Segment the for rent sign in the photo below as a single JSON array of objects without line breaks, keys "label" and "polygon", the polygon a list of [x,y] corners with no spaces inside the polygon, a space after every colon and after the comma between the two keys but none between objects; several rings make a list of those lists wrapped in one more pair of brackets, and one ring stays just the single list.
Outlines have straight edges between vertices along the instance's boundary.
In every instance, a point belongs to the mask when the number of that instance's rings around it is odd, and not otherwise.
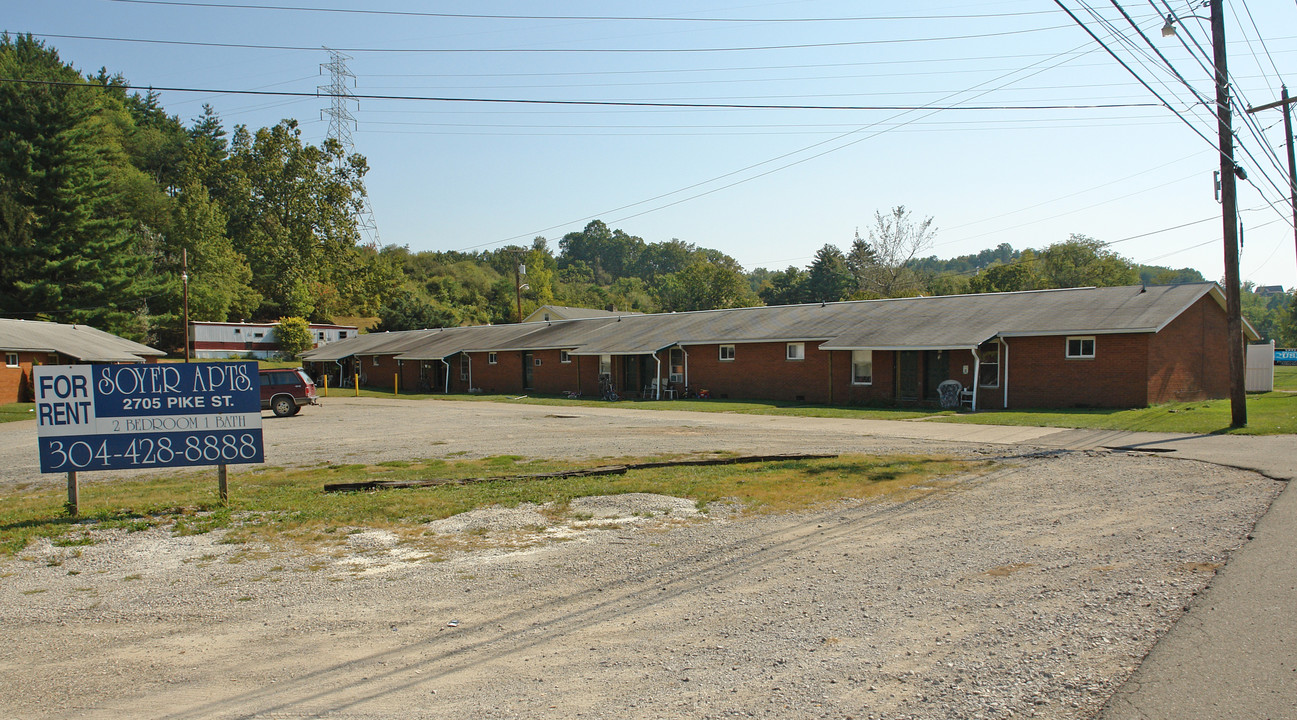
[{"label": "for rent sign", "polygon": [[41,471],[49,473],[136,468],[259,463],[264,461],[257,362],[225,363],[37,366],[33,374],[36,404]]}]

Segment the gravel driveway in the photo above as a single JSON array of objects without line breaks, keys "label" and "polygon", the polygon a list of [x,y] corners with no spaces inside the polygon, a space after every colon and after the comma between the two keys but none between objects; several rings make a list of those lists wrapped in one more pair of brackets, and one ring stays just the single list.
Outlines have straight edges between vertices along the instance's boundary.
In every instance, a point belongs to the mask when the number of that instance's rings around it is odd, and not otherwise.
[{"label": "gravel driveway", "polygon": [[[432,563],[376,529],[355,534],[344,552],[301,557],[221,542],[217,536],[172,537],[161,531],[117,535],[89,547],[33,546],[0,567],[0,706],[17,718],[625,718],[1092,718],[1264,512],[1281,486],[1250,472],[1144,454],[1099,452],[1024,453],[1020,448],[933,440],[923,422],[901,437],[866,434],[864,422],[826,420],[361,399],[327,404],[283,421],[266,417],[267,460],[280,465],[442,456],[450,453],[596,457],[726,449],[742,451],[934,452],[1008,457],[1005,468],[906,503],[844,503],[822,512],[766,517],[733,516],[722,508],[703,517],[666,497],[592,501],[581,515],[541,529],[527,507],[432,528],[483,537],[499,547]],[[62,482],[24,467],[24,428],[0,430],[0,483]]]}]

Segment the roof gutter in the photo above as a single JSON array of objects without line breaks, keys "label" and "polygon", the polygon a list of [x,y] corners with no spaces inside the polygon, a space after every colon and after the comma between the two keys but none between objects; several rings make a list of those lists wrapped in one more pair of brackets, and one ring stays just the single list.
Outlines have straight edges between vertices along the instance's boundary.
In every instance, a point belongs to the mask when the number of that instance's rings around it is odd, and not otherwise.
[{"label": "roof gutter", "polygon": [[939,345],[897,346],[874,346],[870,345],[860,346],[830,346],[826,344],[818,346],[818,350],[833,351],[868,350],[877,351],[925,351],[930,350],[934,351],[949,350],[973,350],[982,343],[966,345],[949,344]]},{"label": "roof gutter", "polygon": [[656,362],[656,372],[654,386],[655,395],[654,400],[661,400],[661,384],[662,386],[661,359],[660,354],[654,353],[654,358]]}]

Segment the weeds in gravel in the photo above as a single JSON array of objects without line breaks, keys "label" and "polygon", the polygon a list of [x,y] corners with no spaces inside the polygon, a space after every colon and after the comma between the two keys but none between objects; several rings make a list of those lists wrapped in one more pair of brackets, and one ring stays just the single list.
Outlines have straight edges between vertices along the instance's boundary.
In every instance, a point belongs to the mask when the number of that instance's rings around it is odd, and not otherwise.
[{"label": "weeds in gravel", "polygon": [[52,488],[0,492],[0,554],[14,555],[40,536],[65,546],[94,544],[93,531],[115,528],[134,531],[163,527],[180,536],[222,531],[222,543],[262,542],[320,549],[342,546],[349,535],[364,529],[385,529],[401,539],[433,544],[425,523],[481,507],[552,503],[556,511],[565,515],[569,501],[580,497],[629,493],[656,493],[692,499],[702,511],[718,500],[752,513],[800,511],[848,499],[857,501],[884,496],[901,499],[938,488],[937,477],[989,468],[990,462],[903,456],[880,457],[844,456],[835,459],[775,462],[743,465],[674,467],[638,470],[619,476],[532,479],[356,493],[322,493],[323,483],[381,479],[460,478],[551,472],[598,464],[526,459],[515,456],[499,456],[478,460],[438,460],[372,465],[353,464],[291,469],[259,469],[232,475],[229,507],[220,504],[212,472],[185,472],[143,480],[118,480],[83,483],[81,494],[82,517],[73,519],[62,514],[62,493]]}]

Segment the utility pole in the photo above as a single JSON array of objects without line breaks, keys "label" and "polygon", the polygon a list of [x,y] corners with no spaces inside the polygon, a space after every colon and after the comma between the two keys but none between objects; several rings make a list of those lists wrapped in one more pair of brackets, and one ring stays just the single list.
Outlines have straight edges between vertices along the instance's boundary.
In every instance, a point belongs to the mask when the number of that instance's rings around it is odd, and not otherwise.
[{"label": "utility pole", "polygon": [[1294,152],[1293,133],[1291,115],[1291,106],[1294,100],[1289,98],[1286,84],[1281,91],[1281,97],[1279,101],[1246,110],[1250,114],[1277,107],[1282,107],[1285,135],[1285,141],[1290,177],[1290,196],[1293,207],[1294,235],[1294,246],[1297,251],[1297,163],[1294,158]]},{"label": "utility pole", "polygon": [[515,291],[516,289],[517,317],[516,322],[521,323],[523,319],[521,309],[521,292],[524,286],[521,281],[521,275],[525,273],[525,266],[521,264],[521,257],[516,257],[514,265],[515,269]]},{"label": "utility pole", "polygon": [[182,271],[184,328],[183,330],[185,341],[185,362],[190,363],[190,341],[189,318],[188,287],[188,282],[189,278],[187,268],[187,249],[182,249]]},{"label": "utility pole", "polygon": [[1236,175],[1238,168],[1234,161],[1234,154],[1222,0],[1210,0],[1210,15],[1214,60],[1219,141],[1222,217],[1224,241],[1224,258],[1227,323],[1227,346],[1229,365],[1231,411],[1231,427],[1244,427],[1247,423],[1244,353],[1241,309]]}]

